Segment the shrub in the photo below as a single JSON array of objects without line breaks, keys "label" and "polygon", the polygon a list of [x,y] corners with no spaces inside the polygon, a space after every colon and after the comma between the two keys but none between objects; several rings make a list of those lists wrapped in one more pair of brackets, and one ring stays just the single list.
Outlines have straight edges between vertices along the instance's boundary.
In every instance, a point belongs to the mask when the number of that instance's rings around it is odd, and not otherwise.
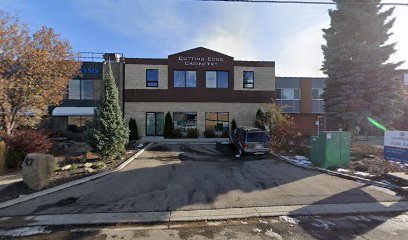
[{"label": "shrub", "polygon": [[23,153],[19,151],[14,150],[10,148],[10,149],[7,150],[6,157],[6,167],[9,168],[19,168],[21,165],[24,159],[26,154]]},{"label": "shrub", "polygon": [[183,137],[181,129],[174,129],[173,132],[172,137],[175,138],[182,138]]},{"label": "shrub", "polygon": [[187,138],[198,138],[199,134],[199,132],[197,128],[189,128],[191,129],[187,129]]},{"label": "shrub", "polygon": [[227,130],[223,131],[221,135],[218,137],[225,138],[229,138],[229,131],[225,131]]},{"label": "shrub", "polygon": [[22,130],[18,131],[15,131],[13,134],[5,136],[4,139],[8,147],[16,151],[20,152],[24,154],[35,153],[48,153],[53,147],[53,143],[49,140],[48,135],[42,130]]},{"label": "shrub", "polygon": [[140,139],[139,138],[137,124],[135,119],[131,118],[129,121],[129,141],[136,140]]},{"label": "shrub", "polygon": [[54,137],[65,137],[65,138],[79,142],[83,142],[85,141],[85,137],[84,133],[68,131],[56,131],[51,134]]},{"label": "shrub", "polygon": [[265,124],[267,120],[266,114],[260,109],[258,109],[256,113],[255,123],[255,127],[259,128],[263,130],[267,129],[265,128]]},{"label": "shrub", "polygon": [[206,129],[203,133],[204,137],[207,138],[215,138],[216,136],[214,132],[214,130],[210,129]]},{"label": "shrub", "polygon": [[0,174],[2,174],[6,165],[6,151],[7,151],[5,142],[0,140]]},{"label": "shrub", "polygon": [[166,116],[165,117],[165,121],[163,133],[164,138],[171,138],[173,137],[173,133],[174,127],[172,119],[170,112],[167,112]]},{"label": "shrub", "polygon": [[237,128],[237,125],[235,119],[232,119],[231,124],[231,130],[232,132],[236,130],[235,129]]}]

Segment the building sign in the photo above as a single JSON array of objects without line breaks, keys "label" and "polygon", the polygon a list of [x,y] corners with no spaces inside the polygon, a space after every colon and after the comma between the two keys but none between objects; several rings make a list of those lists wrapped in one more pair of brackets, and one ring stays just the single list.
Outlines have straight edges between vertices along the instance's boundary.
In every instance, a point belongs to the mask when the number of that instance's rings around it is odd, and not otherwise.
[{"label": "building sign", "polygon": [[384,158],[388,160],[400,161],[401,162],[408,163],[408,131],[391,131],[387,130],[385,133],[384,142]]},{"label": "building sign", "polygon": [[178,60],[179,61],[185,62],[184,63],[185,66],[204,66],[202,67],[211,66],[220,66],[218,65],[225,61],[223,57],[189,57],[180,56],[179,55]]},{"label": "building sign", "polygon": [[81,68],[81,75],[76,78],[80,79],[102,79],[103,71],[103,63],[99,62],[83,62]]}]

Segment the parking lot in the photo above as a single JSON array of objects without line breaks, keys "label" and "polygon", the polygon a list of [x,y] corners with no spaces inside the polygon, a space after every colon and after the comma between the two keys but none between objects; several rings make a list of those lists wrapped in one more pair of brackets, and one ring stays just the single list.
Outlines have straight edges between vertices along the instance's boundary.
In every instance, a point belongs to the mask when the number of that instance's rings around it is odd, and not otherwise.
[{"label": "parking lot", "polygon": [[0,216],[42,214],[94,213],[101,212],[137,212],[179,210],[236,208],[262,206],[307,205],[326,203],[347,203],[389,201],[398,201],[402,199],[389,190],[297,167],[270,156],[264,156],[260,157],[252,156],[236,159],[234,151],[229,145],[213,144],[163,144],[155,143],[146,151],[122,170],[113,174],[0,210]]}]

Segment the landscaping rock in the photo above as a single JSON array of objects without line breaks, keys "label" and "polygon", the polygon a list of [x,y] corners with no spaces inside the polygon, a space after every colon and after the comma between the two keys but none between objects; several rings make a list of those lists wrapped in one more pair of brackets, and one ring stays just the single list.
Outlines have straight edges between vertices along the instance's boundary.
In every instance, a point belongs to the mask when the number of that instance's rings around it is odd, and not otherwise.
[{"label": "landscaping rock", "polygon": [[85,168],[85,172],[86,171],[90,173],[93,173],[95,171],[91,168]]},{"label": "landscaping rock", "polygon": [[93,164],[91,163],[85,163],[84,166],[86,168],[91,168]]},{"label": "landscaping rock", "polygon": [[71,169],[72,166],[71,165],[67,165],[63,167],[60,169],[64,171]]},{"label": "landscaping rock", "polygon": [[26,185],[30,188],[34,190],[40,190],[49,186],[50,181],[54,168],[54,156],[47,154],[36,153],[32,153],[27,155],[22,164],[22,170],[23,180]]}]

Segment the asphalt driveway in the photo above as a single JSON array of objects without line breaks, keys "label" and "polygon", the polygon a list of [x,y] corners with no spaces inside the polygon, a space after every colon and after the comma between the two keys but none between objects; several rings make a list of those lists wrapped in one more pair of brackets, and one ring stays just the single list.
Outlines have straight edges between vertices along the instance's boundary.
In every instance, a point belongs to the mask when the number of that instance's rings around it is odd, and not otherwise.
[{"label": "asphalt driveway", "polygon": [[321,173],[296,167],[269,156],[235,159],[233,150],[228,145],[212,144],[156,144],[120,171],[92,181],[69,188],[0,210],[0,216],[30,215],[37,214],[51,214],[139,212],[156,211],[229,208],[292,205],[307,205],[323,203],[354,203],[384,201],[400,201],[400,197],[395,195],[392,191]]}]

